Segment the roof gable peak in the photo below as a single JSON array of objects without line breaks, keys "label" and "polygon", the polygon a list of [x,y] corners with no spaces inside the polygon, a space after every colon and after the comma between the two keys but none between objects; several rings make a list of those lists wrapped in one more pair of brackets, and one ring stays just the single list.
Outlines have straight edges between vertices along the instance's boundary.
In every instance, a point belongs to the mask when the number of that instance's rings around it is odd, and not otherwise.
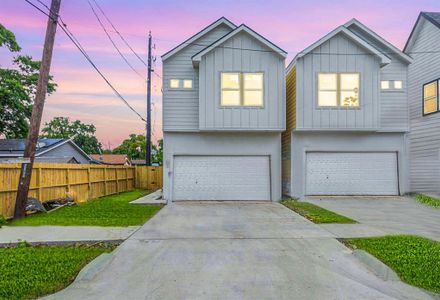
[{"label": "roof gable peak", "polygon": [[218,19],[212,23],[205,27],[200,31],[193,35],[189,38],[161,56],[163,62],[169,58],[183,49],[201,37],[219,26],[223,25],[227,26],[233,30],[238,27],[224,16],[223,16]]},{"label": "roof gable peak", "polygon": [[[193,64],[197,66],[203,56],[209,52],[222,44],[231,38],[242,32],[246,33],[263,44],[269,48],[268,52],[272,52],[284,58],[287,56],[287,52],[280,48],[258,33],[246,25],[242,24],[228,34],[227,34],[213,43],[192,56]],[[253,50],[251,49],[243,49],[246,50]]]}]

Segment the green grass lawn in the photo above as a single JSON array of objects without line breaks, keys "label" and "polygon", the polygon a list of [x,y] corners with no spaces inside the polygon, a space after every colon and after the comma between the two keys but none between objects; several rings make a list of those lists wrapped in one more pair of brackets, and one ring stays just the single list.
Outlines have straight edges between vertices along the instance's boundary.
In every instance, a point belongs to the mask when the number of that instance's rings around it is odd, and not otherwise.
[{"label": "green grass lawn", "polygon": [[290,209],[301,215],[306,218],[315,223],[357,223],[356,221],[344,216],[338,214],[313,204],[307,202],[303,202],[292,199],[286,199],[281,201],[281,203]]},{"label": "green grass lawn", "polygon": [[360,238],[343,240],[351,247],[354,248],[362,249],[372,254],[395,271],[404,282],[436,293],[440,293],[440,242],[416,236],[402,235],[389,236],[370,238]]},{"label": "green grass lawn", "polygon": [[80,226],[123,226],[140,225],[156,214],[162,207],[162,205],[153,205],[129,204],[129,202],[149,193],[144,190],[137,189],[126,192],[103,197],[92,200],[85,203],[69,207],[64,207],[50,213],[38,213],[19,220],[13,220],[7,224],[15,226],[26,225],[62,225],[71,226],[75,225]]},{"label": "green grass lawn", "polygon": [[417,194],[415,198],[419,202],[426,205],[438,208],[440,208],[440,199],[426,195],[422,194]]},{"label": "green grass lawn", "polygon": [[0,248],[0,299],[26,299],[35,298],[58,291],[70,284],[74,279],[79,271],[89,262],[102,253],[112,251],[115,247],[110,245],[78,246],[39,246],[33,247],[21,245],[14,248]]}]

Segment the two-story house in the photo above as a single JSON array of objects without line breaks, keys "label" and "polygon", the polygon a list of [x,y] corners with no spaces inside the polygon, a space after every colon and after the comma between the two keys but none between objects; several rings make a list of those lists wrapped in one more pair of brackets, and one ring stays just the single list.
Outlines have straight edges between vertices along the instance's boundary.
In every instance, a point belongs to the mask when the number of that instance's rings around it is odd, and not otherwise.
[{"label": "two-story house", "polygon": [[281,49],[245,25],[237,26],[225,18],[219,19],[162,56],[163,66],[163,120],[164,142],[164,177],[163,196],[168,201],[191,200],[251,200],[276,201],[281,198],[281,132],[285,130],[285,62],[286,52]]},{"label": "two-story house", "polygon": [[408,191],[407,134],[408,130],[407,69],[412,59],[361,23],[354,19],[332,31],[299,53],[288,66],[286,77],[287,129],[282,138],[283,194],[301,198],[308,195],[398,195]]},{"label": "two-story house", "polygon": [[408,70],[408,87],[410,126],[410,192],[425,192],[440,195],[440,106],[439,102],[440,86],[440,12],[421,12],[407,41],[404,51],[414,59]]}]

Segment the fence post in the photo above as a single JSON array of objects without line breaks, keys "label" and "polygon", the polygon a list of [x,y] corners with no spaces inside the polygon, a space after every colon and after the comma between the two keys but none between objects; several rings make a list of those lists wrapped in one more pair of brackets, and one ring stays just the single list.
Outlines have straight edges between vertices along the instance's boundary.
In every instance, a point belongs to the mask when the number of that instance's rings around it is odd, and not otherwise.
[{"label": "fence post", "polygon": [[115,169],[114,167],[116,179],[116,193],[119,193],[119,189],[118,176],[118,168],[116,167]]},{"label": "fence post", "polygon": [[65,196],[69,195],[70,191],[70,171],[69,167],[66,167],[66,182],[67,192],[66,190],[67,195]]},{"label": "fence post", "polygon": [[107,180],[107,166],[105,166],[104,171],[104,195],[108,195]]},{"label": "fence post", "polygon": [[126,191],[130,190],[129,189],[129,185],[128,172],[128,167],[125,167],[126,184]]},{"label": "fence post", "polygon": [[41,203],[42,201],[42,173],[41,166],[38,166],[37,171],[38,179],[37,183],[38,185],[38,199]]},{"label": "fence post", "polygon": [[91,188],[91,171],[90,166],[87,167],[88,181],[88,198],[90,198]]}]

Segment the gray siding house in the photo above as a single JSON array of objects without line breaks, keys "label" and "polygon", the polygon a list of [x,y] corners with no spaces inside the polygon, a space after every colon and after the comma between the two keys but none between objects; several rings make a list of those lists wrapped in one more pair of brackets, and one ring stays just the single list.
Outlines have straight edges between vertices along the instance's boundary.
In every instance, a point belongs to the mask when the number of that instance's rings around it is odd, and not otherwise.
[{"label": "gray siding house", "polygon": [[245,25],[237,26],[225,18],[221,18],[162,56],[163,64],[163,119],[164,141],[164,198],[169,201],[190,200],[251,200],[276,201],[281,198],[281,132],[285,130],[285,61],[286,53],[281,49]]},{"label": "gray siding house", "polygon": [[[35,162],[65,163],[90,164],[91,159],[85,152],[70,139],[54,138],[44,138],[38,140],[35,158]],[[25,145],[25,139],[0,139],[0,163],[11,162],[18,162],[23,156]]]},{"label": "gray siding house", "polygon": [[407,163],[408,103],[407,94],[408,82],[407,71],[412,59],[361,23],[354,19],[337,28],[298,54],[288,66],[286,75],[287,129],[282,138],[283,194],[300,198],[310,195],[398,195],[408,191]]},{"label": "gray siding house", "polygon": [[408,81],[410,128],[410,191],[415,192],[425,192],[440,195],[440,108],[439,104],[440,82],[440,12],[421,12],[403,51],[411,56],[414,61],[409,67],[408,74]]}]

